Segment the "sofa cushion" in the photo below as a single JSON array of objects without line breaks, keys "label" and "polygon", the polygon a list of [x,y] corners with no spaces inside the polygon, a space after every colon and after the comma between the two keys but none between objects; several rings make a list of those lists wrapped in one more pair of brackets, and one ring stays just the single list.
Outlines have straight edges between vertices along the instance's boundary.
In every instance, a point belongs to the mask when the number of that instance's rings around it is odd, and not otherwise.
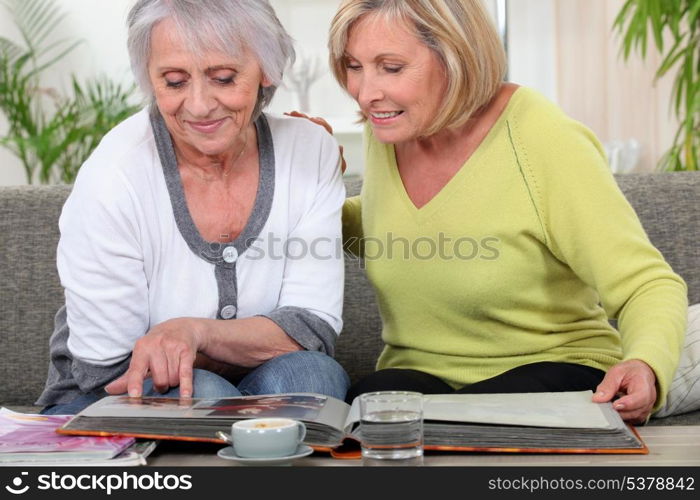
[{"label": "sofa cushion", "polygon": [[69,186],[20,186],[16,187],[3,187],[0,197],[0,290],[0,350],[3,354],[3,360],[0,364],[0,405],[31,405],[42,391],[45,383],[48,365],[48,340],[52,332],[54,314],[63,301],[63,292],[59,282],[56,267],[56,248],[59,234],[58,227],[58,218],[65,200],[70,190]]},{"label": "sofa cushion", "polygon": [[679,364],[670,388],[665,405],[653,417],[658,418],[682,414],[700,409],[700,303],[689,307],[688,314],[688,326],[684,345]]},{"label": "sofa cushion", "polygon": [[616,175],[618,184],[638,215],[651,241],[660,251],[672,267],[688,284],[689,304],[700,303],[700,246],[697,239],[700,234],[700,172],[678,172],[642,175]]},{"label": "sofa cushion", "polygon": [[[346,256],[345,265],[345,290],[343,314],[344,325],[336,347],[336,357],[354,382],[374,371],[376,362],[383,345],[381,338],[381,321],[373,289],[366,276],[362,261],[351,256]],[[346,181],[347,196],[353,196],[359,193],[362,184],[360,180]]]}]

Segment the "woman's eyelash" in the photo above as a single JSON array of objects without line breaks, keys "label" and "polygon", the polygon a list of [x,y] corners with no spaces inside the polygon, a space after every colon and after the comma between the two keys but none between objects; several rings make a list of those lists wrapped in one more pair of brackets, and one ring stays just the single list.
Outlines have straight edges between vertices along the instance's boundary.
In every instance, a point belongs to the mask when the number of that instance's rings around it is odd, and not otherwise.
[{"label": "woman's eyelash", "polygon": [[[403,66],[384,66],[383,68],[386,72],[391,73],[399,73],[403,68]],[[347,70],[354,71],[358,71],[362,68],[361,65],[356,64],[346,63],[345,67],[346,67]]]},{"label": "woman's eyelash", "polygon": [[230,84],[234,82],[234,77],[232,76],[233,77],[219,78],[215,78],[215,81],[220,84],[225,85],[226,85]]},{"label": "woman's eyelash", "polygon": [[[212,79],[218,84],[223,85],[228,85],[234,82],[235,78],[232,75],[232,77],[220,78],[216,78]],[[169,88],[179,88],[185,85],[186,81],[170,81],[166,80],[166,86]]]},{"label": "woman's eyelash", "polygon": [[361,69],[361,65],[356,61],[355,61],[349,57],[345,57],[344,60],[344,65],[346,69],[355,71],[356,70]]}]

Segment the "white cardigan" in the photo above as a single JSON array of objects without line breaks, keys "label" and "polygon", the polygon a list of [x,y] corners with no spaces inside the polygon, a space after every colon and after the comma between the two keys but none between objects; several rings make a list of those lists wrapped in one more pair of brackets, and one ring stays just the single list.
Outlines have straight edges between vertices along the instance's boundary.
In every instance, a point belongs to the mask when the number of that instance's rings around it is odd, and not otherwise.
[{"label": "white cardigan", "polygon": [[115,365],[129,356],[137,339],[157,324],[177,316],[228,319],[263,315],[273,320],[303,347],[332,353],[335,338],[341,329],[342,297],[344,272],[341,239],[341,210],[345,195],[340,169],[337,142],[320,127],[303,119],[263,116],[257,121],[261,172],[256,204],[242,235],[232,244],[210,244],[202,240],[189,216],[169,137],[159,114],[143,110],[111,130],[81,169],[59,221],[58,270],[65,293],[69,333],[67,347],[74,358],[89,365],[104,366]]}]

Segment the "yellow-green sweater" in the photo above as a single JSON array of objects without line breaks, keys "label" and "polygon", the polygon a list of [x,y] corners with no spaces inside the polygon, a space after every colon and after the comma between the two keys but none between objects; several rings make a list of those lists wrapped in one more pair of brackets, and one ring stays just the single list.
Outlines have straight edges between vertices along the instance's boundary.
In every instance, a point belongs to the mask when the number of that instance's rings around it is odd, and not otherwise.
[{"label": "yellow-green sweater", "polygon": [[[431,201],[418,210],[408,197],[398,173],[393,145],[381,145],[365,127],[365,177],[361,196],[347,200],[343,214],[345,242],[361,241],[354,249],[364,255],[368,276],[376,291],[383,324],[384,348],[376,368],[410,368],[433,374],[456,388],[488,378],[523,364],[544,361],[577,363],[605,370],[623,359],[641,359],[650,365],[657,376],[657,409],[663,402],[679,359],[685,328],[687,304],[686,285],[650,243],[634,211],[619,190],[609,170],[602,147],[592,133],[532,89],[520,87],[483,142],[453,178]],[[608,318],[617,318],[619,332],[610,326]]]}]

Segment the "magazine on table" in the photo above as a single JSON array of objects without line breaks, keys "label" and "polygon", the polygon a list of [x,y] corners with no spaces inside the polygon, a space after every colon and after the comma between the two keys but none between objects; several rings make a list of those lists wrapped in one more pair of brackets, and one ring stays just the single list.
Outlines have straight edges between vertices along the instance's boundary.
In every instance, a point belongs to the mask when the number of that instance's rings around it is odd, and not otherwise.
[{"label": "magazine on table", "polygon": [[61,465],[88,465],[92,466],[109,465],[144,465],[146,457],[152,452],[156,445],[155,441],[138,442],[132,437],[123,437],[109,436],[103,437],[81,436],[69,436],[59,434],[55,431],[73,417],[69,415],[48,415],[19,413],[0,407],[0,465],[7,466],[20,465],[24,466]]},{"label": "magazine on table", "polygon": [[[514,394],[444,394],[424,396],[424,441],[426,450],[504,452],[558,453],[648,453],[647,448],[632,427],[626,425],[610,403],[592,403],[592,391]],[[285,417],[303,421],[307,428],[306,443],[318,450],[332,451],[333,456],[354,455],[360,438],[359,403],[357,399],[350,405],[332,397],[316,394],[297,393],[288,394],[211,399],[185,399],[158,397],[131,398],[127,396],[109,396],[91,405],[61,427],[60,433],[102,436],[113,435],[198,441],[221,442],[216,436],[217,431],[229,432],[232,423],[244,419],[267,417]]]}]

